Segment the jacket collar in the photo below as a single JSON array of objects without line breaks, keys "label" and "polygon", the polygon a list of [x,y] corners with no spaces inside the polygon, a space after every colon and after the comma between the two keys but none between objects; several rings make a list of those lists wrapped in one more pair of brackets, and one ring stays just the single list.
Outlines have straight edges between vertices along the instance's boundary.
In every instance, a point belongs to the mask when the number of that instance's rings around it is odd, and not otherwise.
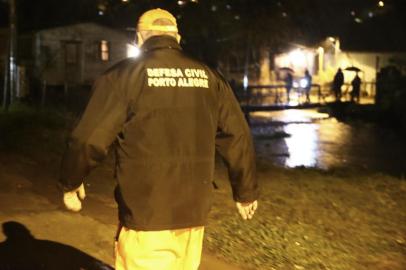
[{"label": "jacket collar", "polygon": [[159,36],[154,36],[146,40],[142,46],[141,45],[141,50],[145,52],[154,50],[158,49],[162,49],[166,48],[173,49],[181,50],[181,47],[176,40],[176,39],[170,36],[166,35],[163,35]]}]

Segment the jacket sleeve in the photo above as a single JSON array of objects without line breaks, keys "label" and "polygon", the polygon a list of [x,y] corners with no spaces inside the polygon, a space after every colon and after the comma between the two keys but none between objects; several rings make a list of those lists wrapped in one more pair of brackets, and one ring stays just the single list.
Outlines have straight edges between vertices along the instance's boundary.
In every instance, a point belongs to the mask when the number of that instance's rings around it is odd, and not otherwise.
[{"label": "jacket sleeve", "polygon": [[256,176],[255,156],[254,149],[249,127],[241,110],[240,106],[229,85],[225,80],[220,80],[219,85],[219,104],[218,133],[216,137],[216,149],[223,158],[227,167],[234,200],[240,202],[252,202],[258,198],[258,186]]},{"label": "jacket sleeve", "polygon": [[62,159],[60,178],[60,183],[64,191],[72,190],[78,187],[93,168],[99,164],[107,155],[108,149],[113,142],[120,131],[126,119],[128,104],[126,96],[119,84],[117,79],[113,79],[115,74],[106,74],[97,80],[93,87],[93,94],[81,119],[69,138],[67,148]]}]

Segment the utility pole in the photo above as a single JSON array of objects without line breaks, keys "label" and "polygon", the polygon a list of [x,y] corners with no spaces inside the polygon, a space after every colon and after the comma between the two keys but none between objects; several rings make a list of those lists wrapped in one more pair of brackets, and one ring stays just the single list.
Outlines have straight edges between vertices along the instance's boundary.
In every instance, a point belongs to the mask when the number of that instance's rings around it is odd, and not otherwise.
[{"label": "utility pole", "polygon": [[16,0],[9,0],[9,40],[7,66],[5,74],[5,83],[3,103],[3,108],[7,111],[10,105],[16,97],[17,75],[17,67],[16,63],[17,53],[17,28],[16,5]]},{"label": "utility pole", "polygon": [[10,0],[10,48],[9,46],[10,52],[10,87],[10,103],[14,103],[13,102],[16,97],[17,79],[17,27],[16,4],[16,0]]}]

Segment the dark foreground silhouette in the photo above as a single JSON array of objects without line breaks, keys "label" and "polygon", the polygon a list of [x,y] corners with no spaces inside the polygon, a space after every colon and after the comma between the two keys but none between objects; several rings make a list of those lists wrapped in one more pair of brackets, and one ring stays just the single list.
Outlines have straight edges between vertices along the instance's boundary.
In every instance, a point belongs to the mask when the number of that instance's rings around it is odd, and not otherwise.
[{"label": "dark foreground silhouette", "polygon": [[4,222],[2,226],[4,235],[8,238],[4,242],[0,243],[0,270],[113,270],[110,266],[79,250],[70,246],[55,242],[35,239],[27,228],[22,224],[14,221]]}]

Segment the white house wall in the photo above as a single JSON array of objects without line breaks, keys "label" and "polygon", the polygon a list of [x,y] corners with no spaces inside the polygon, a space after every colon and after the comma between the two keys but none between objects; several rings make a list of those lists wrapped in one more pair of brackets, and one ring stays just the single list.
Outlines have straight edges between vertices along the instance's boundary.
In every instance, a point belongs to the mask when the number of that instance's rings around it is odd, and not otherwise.
[{"label": "white house wall", "polygon": [[[36,34],[36,60],[37,74],[41,79],[46,80],[48,84],[62,84],[66,81],[65,74],[65,62],[64,41],[80,42],[82,46],[79,52],[80,69],[80,81],[77,83],[90,84],[104,71],[119,61],[127,57],[127,47],[128,39],[125,34],[106,27],[101,26],[93,23],[87,23],[55,28],[41,31]],[[99,43],[103,40],[108,41],[110,46],[109,51],[109,61],[103,61],[97,56]]]},{"label": "white house wall", "polygon": [[376,74],[380,68],[389,65],[389,59],[394,56],[393,54],[377,53],[348,52],[341,52],[338,56],[337,67],[345,68],[350,66],[354,66],[359,68],[362,70],[361,75],[364,81],[371,82],[376,82]]}]

